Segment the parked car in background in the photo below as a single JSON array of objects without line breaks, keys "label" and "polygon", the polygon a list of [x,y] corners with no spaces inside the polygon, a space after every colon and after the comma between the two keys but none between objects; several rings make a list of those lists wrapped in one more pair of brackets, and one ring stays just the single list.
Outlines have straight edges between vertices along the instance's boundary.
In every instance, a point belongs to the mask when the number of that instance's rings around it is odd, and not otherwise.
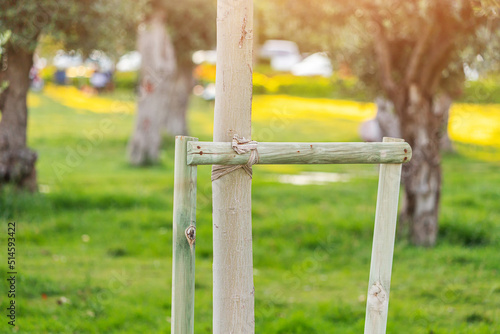
[{"label": "parked car in background", "polygon": [[141,56],[139,52],[137,51],[133,51],[127,53],[120,57],[119,61],[116,65],[116,70],[120,72],[132,72],[137,71],[140,69],[141,63]]},{"label": "parked car in background", "polygon": [[260,57],[266,59],[270,59],[270,64],[273,69],[277,71],[290,71],[295,64],[301,61],[302,58],[300,54],[299,49],[296,43],[291,41],[281,40],[267,40],[262,46],[259,53]]},{"label": "parked car in background", "polygon": [[74,51],[66,52],[62,50],[58,50],[52,61],[52,63],[57,69],[64,70],[71,67],[77,67],[82,65],[83,63],[83,59],[81,54],[77,52]]},{"label": "parked car in background", "polygon": [[216,60],[217,56],[216,50],[200,50],[193,53],[192,58],[193,63],[197,65],[204,63],[211,64],[216,64]]},{"label": "parked car in background", "polygon": [[315,53],[307,57],[301,61],[293,65],[291,69],[292,74],[298,76],[320,76],[329,77],[332,75],[333,71],[332,65],[330,60],[326,53],[322,52],[320,53]]}]

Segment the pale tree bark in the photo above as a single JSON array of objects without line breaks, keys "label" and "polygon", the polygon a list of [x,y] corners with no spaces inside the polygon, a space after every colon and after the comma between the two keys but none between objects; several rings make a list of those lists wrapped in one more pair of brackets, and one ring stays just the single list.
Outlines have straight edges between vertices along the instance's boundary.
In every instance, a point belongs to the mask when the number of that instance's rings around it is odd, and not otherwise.
[{"label": "pale tree bark", "polygon": [[193,70],[191,66],[186,65],[182,66],[178,65],[173,80],[173,85],[168,98],[168,107],[165,113],[162,114],[162,122],[161,120],[162,127],[167,134],[172,136],[183,135],[188,135],[187,114],[190,94],[194,85]]},{"label": "pale tree bark", "polygon": [[397,138],[401,138],[401,132],[399,126],[399,121],[397,115],[395,114],[393,102],[383,97],[378,97],[375,101],[377,109],[375,118],[363,122],[360,126],[359,133],[364,142],[381,142],[384,137]]},{"label": "pale tree bark", "polygon": [[[401,138],[401,130],[399,124],[399,119],[394,109],[394,104],[389,100],[383,97],[378,97],[375,102],[377,109],[376,117],[363,123],[360,128],[360,135],[364,141],[373,142],[381,142],[383,137]],[[436,96],[433,100],[433,112],[442,118],[442,123],[439,134],[440,140],[440,150],[446,152],[453,152],[453,145],[448,134],[448,128],[449,112],[453,101],[449,94],[445,93]]]},{"label": "pale tree bark", "polygon": [[442,152],[453,152],[454,150],[452,142],[449,137],[448,129],[449,121],[449,114],[451,106],[453,102],[452,97],[448,94],[445,93],[438,96],[434,99],[434,113],[442,118],[442,122],[439,135],[440,137],[440,141],[439,145]]},{"label": "pale tree bark", "polygon": [[424,246],[433,246],[436,242],[438,231],[438,218],[442,178],[440,152],[440,130],[443,122],[442,115],[434,113],[434,102],[432,97],[424,96],[420,88],[412,84],[405,93],[405,98],[402,104],[396,106],[399,117],[399,124],[403,138],[411,145],[413,153],[412,160],[403,169],[403,180],[405,191],[401,216],[402,228],[406,225],[409,229],[410,239],[413,244]]},{"label": "pale tree bark", "polygon": [[4,62],[5,68],[2,69],[1,80],[8,82],[8,88],[1,94],[0,101],[0,108],[2,114],[0,124],[0,185],[7,183],[15,183],[18,187],[32,191],[36,191],[37,187],[37,182],[35,165],[37,158],[37,153],[27,148],[27,122],[28,118],[27,101],[27,96],[30,85],[29,74],[31,68],[33,64],[33,51],[28,51],[21,47],[16,47],[7,42]]},{"label": "pale tree bark", "polygon": [[[213,182],[213,332],[217,334],[240,333],[255,333],[252,244],[251,195],[251,177],[241,169],[228,174]],[[250,139],[251,131],[252,72],[253,0],[232,1],[218,0],[217,13],[217,57],[216,92],[214,130],[214,142],[230,142],[235,134]]]},{"label": "pale tree bark", "polygon": [[176,63],[173,45],[166,28],[165,13],[157,9],[139,31],[138,36],[138,49],[142,57],[142,64],[140,74],[140,90],[138,102],[137,115],[134,132],[129,142],[128,149],[130,164],[141,165],[158,162],[161,143],[161,126],[162,114],[167,112],[173,84],[173,78],[176,68]]}]

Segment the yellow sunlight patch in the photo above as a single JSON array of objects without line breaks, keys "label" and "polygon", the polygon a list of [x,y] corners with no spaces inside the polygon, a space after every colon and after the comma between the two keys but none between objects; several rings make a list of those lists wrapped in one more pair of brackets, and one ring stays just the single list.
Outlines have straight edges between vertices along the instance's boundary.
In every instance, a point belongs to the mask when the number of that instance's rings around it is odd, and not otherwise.
[{"label": "yellow sunlight patch", "polygon": [[41,100],[40,97],[31,93],[29,93],[27,99],[27,103],[28,107],[37,107],[41,104]]},{"label": "yellow sunlight patch", "polygon": [[85,93],[72,86],[63,86],[47,85],[44,89],[45,95],[66,106],[75,109],[86,110],[97,113],[124,113],[131,114],[135,112],[136,106],[136,102],[114,100],[112,99],[95,96]]},{"label": "yellow sunlight patch", "polygon": [[[255,95],[253,101],[253,111],[252,120],[257,121],[268,121],[277,115],[284,118],[300,120],[301,119],[314,120],[320,122],[337,118],[361,122],[375,117],[376,109],[374,103],[365,103],[350,101],[315,98],[306,98],[281,95]],[[451,109],[449,123],[449,135],[452,140],[468,144],[479,145],[486,145],[500,147],[500,105],[454,104]],[[129,101],[125,102],[87,94],[71,86],[57,86],[48,84],[44,90],[45,95],[66,106],[74,109],[87,110],[98,113],[135,113],[136,103]],[[28,98],[29,107],[39,106],[41,98],[31,93]]]},{"label": "yellow sunlight patch", "polygon": [[496,104],[483,105],[475,104],[454,104],[452,107],[449,120],[449,135],[452,140],[475,145],[488,145],[500,147],[500,105]]},{"label": "yellow sunlight patch", "polygon": [[326,119],[339,118],[360,122],[375,117],[376,109],[374,103],[365,103],[341,100],[336,100],[316,98],[305,98],[281,95],[259,95],[254,97],[252,119],[256,121],[264,121],[277,114],[285,118],[294,119],[306,119],[322,121]]}]

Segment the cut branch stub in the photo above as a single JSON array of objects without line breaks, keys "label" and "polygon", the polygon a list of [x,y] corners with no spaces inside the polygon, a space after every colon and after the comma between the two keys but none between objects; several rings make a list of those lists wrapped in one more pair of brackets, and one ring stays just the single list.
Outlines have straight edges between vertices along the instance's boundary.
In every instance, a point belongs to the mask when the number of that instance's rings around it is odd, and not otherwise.
[{"label": "cut branch stub", "polygon": [[196,227],[192,225],[191,225],[185,230],[185,234],[188,242],[190,246],[193,246],[195,244],[196,238]]}]

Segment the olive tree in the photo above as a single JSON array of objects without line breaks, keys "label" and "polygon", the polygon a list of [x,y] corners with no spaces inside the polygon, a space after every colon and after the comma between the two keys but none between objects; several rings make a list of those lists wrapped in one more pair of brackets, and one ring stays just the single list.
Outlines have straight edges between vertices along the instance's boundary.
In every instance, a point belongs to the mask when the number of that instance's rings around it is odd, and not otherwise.
[{"label": "olive tree", "polygon": [[336,61],[347,63],[371,92],[381,93],[392,103],[401,135],[413,148],[413,160],[404,168],[403,179],[405,190],[401,219],[409,228],[411,242],[418,245],[431,246],[435,244],[438,231],[438,217],[442,180],[440,152],[440,141],[449,103],[441,99],[441,94],[452,92],[464,82],[462,51],[472,47],[477,55],[484,49],[482,34],[497,28],[499,7],[497,2],[485,0],[377,0],[329,1],[313,0],[305,2],[298,0],[275,0],[279,7],[286,8],[288,12],[279,31],[289,33],[286,37],[299,39],[304,45],[329,49]]},{"label": "olive tree", "polygon": [[215,41],[215,16],[216,6],[215,1],[191,0],[176,2],[165,0],[151,0],[144,9],[145,15],[143,20],[138,24],[137,39],[137,47],[142,56],[137,117],[134,131],[129,142],[129,161],[135,165],[154,163],[158,160],[160,151],[162,134],[175,135],[184,135],[188,134],[187,119],[187,112],[189,97],[194,84],[193,75],[193,63],[191,59],[193,51],[214,47]]},{"label": "olive tree", "polygon": [[110,50],[117,50],[117,45],[126,45],[127,15],[133,16],[138,12],[135,8],[140,2],[112,0],[87,0],[83,1],[69,0],[47,0],[43,1],[21,0],[0,0],[0,34],[4,40],[1,55],[0,88],[0,109],[1,113],[0,130],[0,185],[11,182],[22,188],[35,191],[37,187],[35,163],[37,159],[37,153],[27,147],[27,124],[28,120],[27,95],[30,86],[29,73],[33,63],[33,56],[41,34],[49,34],[70,49],[79,49],[87,53],[93,49]]}]

